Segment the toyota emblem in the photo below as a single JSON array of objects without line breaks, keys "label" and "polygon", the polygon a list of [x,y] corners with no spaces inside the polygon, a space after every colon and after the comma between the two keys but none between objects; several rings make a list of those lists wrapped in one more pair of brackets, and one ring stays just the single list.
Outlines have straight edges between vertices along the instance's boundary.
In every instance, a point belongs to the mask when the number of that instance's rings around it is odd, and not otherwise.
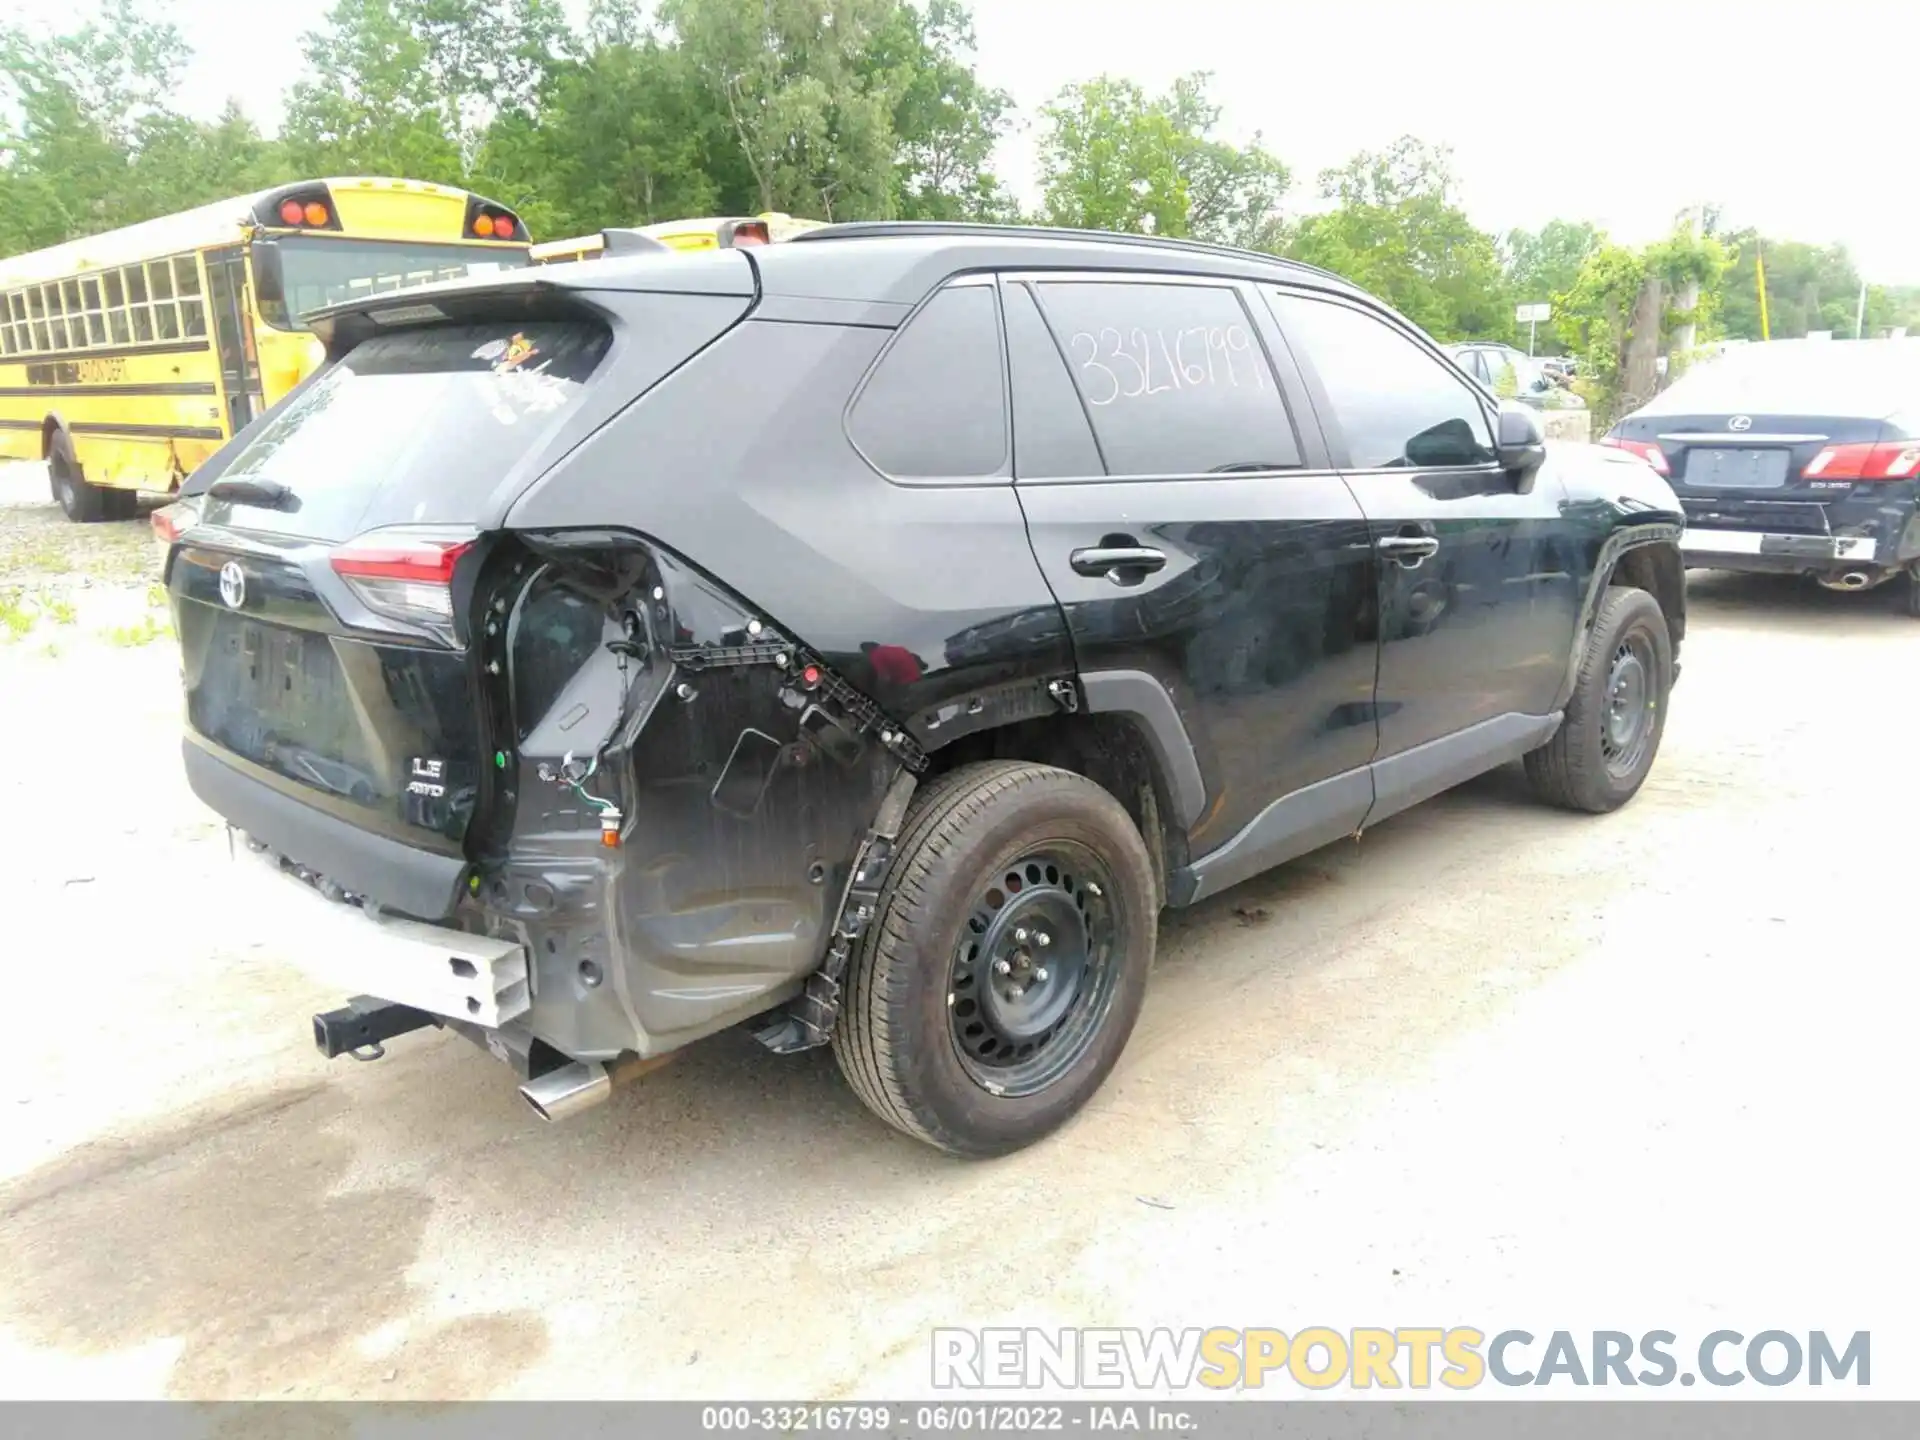
[{"label": "toyota emblem", "polygon": [[219,588],[222,599],[229,608],[238,609],[243,605],[246,597],[245,573],[237,562],[230,561],[223,565],[219,574]]},{"label": "toyota emblem", "polygon": [[1752,422],[1751,417],[1744,415],[1735,415],[1728,421],[1728,430],[1734,432],[1744,432],[1750,429]]}]

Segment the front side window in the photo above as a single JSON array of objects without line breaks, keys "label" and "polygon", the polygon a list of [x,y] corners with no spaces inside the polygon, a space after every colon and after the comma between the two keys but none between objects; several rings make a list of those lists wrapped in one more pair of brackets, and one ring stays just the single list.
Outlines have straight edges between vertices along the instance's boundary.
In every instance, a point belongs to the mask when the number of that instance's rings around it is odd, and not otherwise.
[{"label": "front side window", "polygon": [[1481,401],[1453,368],[1383,320],[1351,306],[1267,286],[1268,298],[1297,358],[1317,372],[1349,451],[1349,465],[1359,469],[1437,468],[1493,464],[1492,434]]},{"label": "front side window", "polygon": [[979,479],[1006,476],[1008,455],[1005,396],[996,295],[991,286],[971,284],[950,287],[933,296],[896,336],[861,390],[849,417],[848,434],[864,456],[885,475],[901,479]]},{"label": "front side window", "polygon": [[1228,286],[1142,281],[1041,281],[1035,288],[1089,414],[1109,475],[1141,477],[1243,472],[1299,467],[1300,450],[1268,360],[1237,292]]}]

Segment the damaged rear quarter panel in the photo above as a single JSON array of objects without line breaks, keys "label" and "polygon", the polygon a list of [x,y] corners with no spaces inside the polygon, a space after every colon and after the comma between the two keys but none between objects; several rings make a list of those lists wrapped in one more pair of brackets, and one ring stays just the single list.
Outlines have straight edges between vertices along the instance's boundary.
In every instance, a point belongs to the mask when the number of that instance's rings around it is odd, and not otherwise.
[{"label": "damaged rear quarter panel", "polygon": [[[693,358],[534,483],[506,512],[506,529],[533,537],[619,530],[645,546],[657,568],[640,587],[659,630],[625,730],[646,714],[628,746],[615,737],[597,780],[622,787],[626,834],[617,852],[599,848],[596,822],[579,798],[540,777],[540,767],[594,742],[531,730],[522,740],[517,818],[494,909],[527,926],[536,964],[534,1029],[547,1043],[576,1056],[666,1049],[767,1009],[794,994],[822,957],[853,857],[900,762],[868,732],[829,725],[813,735],[781,671],[766,663],[691,671],[663,656],[658,639],[681,648],[742,646],[752,623],[807,650],[932,749],[925,721],[953,702],[1073,670],[1066,630],[1031,552],[1011,482],[899,486],[876,474],[845,437],[844,408],[890,333],[882,328],[748,321]],[[609,979],[596,988],[582,982],[581,961],[592,961]]]},{"label": "damaged rear quarter panel", "polygon": [[[787,641],[736,599],[671,555],[635,538],[590,536],[575,555],[530,536],[546,557],[529,568],[503,625],[502,656],[514,693],[516,799],[510,829],[484,864],[486,910],[516,931],[534,959],[532,1032],[562,1053],[584,1058],[657,1053],[762,1011],[793,994],[823,953],[853,854],[901,761],[821,692],[807,690]],[[597,801],[617,806],[620,844],[606,846]],[[701,663],[722,654],[745,663]]]}]

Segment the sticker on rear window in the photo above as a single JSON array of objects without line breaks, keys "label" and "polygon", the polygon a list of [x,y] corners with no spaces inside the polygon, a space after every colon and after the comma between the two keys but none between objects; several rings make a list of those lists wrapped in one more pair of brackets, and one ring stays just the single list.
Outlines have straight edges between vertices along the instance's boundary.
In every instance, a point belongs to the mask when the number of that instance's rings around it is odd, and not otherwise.
[{"label": "sticker on rear window", "polygon": [[522,333],[517,332],[509,339],[494,339],[483,344],[474,350],[472,358],[489,362],[496,373],[502,374],[516,370],[529,360],[540,354],[539,348]]}]

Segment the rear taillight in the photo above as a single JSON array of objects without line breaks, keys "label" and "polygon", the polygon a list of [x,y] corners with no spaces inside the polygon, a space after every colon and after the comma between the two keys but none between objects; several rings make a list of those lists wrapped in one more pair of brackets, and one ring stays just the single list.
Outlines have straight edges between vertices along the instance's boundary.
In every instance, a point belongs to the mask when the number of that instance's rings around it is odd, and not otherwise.
[{"label": "rear taillight", "polygon": [[1628,439],[1610,435],[1602,437],[1599,443],[1605,446],[1622,449],[1634,454],[1645,460],[1663,477],[1672,474],[1666,457],[1658,443]]},{"label": "rear taillight", "polygon": [[389,618],[439,628],[449,625],[453,617],[452,583],[456,567],[475,542],[471,536],[456,537],[375,532],[336,548],[329,557],[332,569],[346,581],[367,608]]},{"label": "rear taillight", "polygon": [[198,500],[189,499],[171,503],[151,513],[150,522],[154,538],[161,547],[169,547],[198,522],[199,516]]},{"label": "rear taillight", "polygon": [[1911,479],[1920,473],[1920,442],[1903,440],[1891,442],[1846,444],[1824,447],[1802,471],[1804,478],[1825,480],[1882,481]]}]

